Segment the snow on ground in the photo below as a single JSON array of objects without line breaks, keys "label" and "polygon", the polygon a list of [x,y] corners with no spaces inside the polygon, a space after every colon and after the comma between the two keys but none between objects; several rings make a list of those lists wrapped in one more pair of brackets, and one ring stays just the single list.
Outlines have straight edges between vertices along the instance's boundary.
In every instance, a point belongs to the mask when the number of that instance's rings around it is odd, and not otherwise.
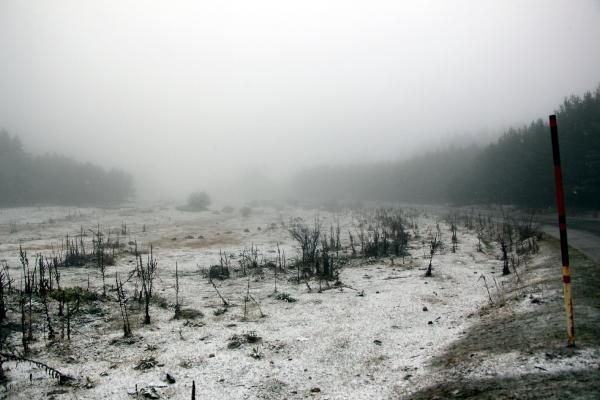
[{"label": "snow on ground", "polygon": [[[500,277],[501,265],[492,246],[478,253],[476,234],[460,227],[457,253],[450,252],[450,232],[438,216],[422,212],[418,218],[418,236],[410,241],[410,256],[405,259],[354,259],[342,268],[340,279],[345,286],[319,289],[319,281],[310,281],[311,290],[295,282],[296,272],[292,270],[278,280],[276,288],[298,300],[290,303],[275,299],[273,271],[214,282],[231,305],[223,315],[214,315],[223,303],[200,270],[218,263],[220,251],[232,256],[232,267],[237,267],[241,252],[257,245],[263,257],[274,259],[278,243],[289,261],[299,255],[286,227],[292,217],[302,217],[309,225],[317,215],[328,234],[330,225],[340,224],[344,246],[349,246],[347,230],[356,231],[357,212],[316,210],[257,208],[246,218],[237,213],[186,213],[167,207],[108,209],[51,208],[0,209],[0,259],[10,264],[12,275],[19,281],[19,244],[34,258],[34,253],[58,250],[64,237],[100,228],[118,237],[123,223],[129,232],[118,239],[123,242],[136,241],[143,250],[151,244],[160,269],[155,292],[167,304],[151,306],[152,325],[143,325],[141,312],[132,314],[134,341],[123,341],[119,311],[111,289],[108,301],[100,302],[95,313],[78,315],[72,340],[49,344],[43,337],[40,324],[32,357],[78,378],[78,386],[59,386],[41,371],[24,363],[8,363],[10,384],[0,395],[17,399],[50,397],[58,399],[135,398],[135,389],[154,387],[161,398],[189,398],[194,380],[198,399],[295,399],[310,397],[328,399],[379,399],[402,396],[437,383],[445,378],[431,366],[433,360],[465,336],[489,301],[481,275],[486,274],[489,284],[493,276],[501,287],[515,277]],[[519,351],[486,356],[466,377],[518,373],[518,364],[548,370],[590,367],[599,353],[587,348],[577,358],[548,363],[538,352],[524,359]],[[95,267],[63,268],[62,285],[87,286],[89,275],[91,288],[101,293],[102,281]],[[427,229],[435,229],[436,221],[442,226],[444,249],[433,258],[434,277],[424,278],[428,245],[425,241]],[[183,307],[201,311],[205,317],[193,321],[173,320],[175,262],[179,269]],[[125,277],[135,264],[133,256],[118,256],[116,265],[108,268],[108,281],[111,286],[117,271]],[[232,336],[248,334],[261,339],[229,349]],[[134,369],[142,359],[154,359],[157,365],[145,370]],[[244,319],[244,299],[249,285],[249,292],[261,307],[247,303],[247,315]],[[529,300],[511,304],[513,313],[533,306]],[[177,379],[173,385],[165,381],[167,372]],[[15,333],[11,341],[18,347],[21,333]]]}]

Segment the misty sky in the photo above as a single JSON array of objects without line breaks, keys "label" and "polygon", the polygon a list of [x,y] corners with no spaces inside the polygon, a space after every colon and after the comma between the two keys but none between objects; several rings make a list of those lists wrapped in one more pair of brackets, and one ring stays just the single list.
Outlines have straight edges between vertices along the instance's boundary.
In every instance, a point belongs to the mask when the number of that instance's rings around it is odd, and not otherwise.
[{"label": "misty sky", "polygon": [[217,180],[226,185],[240,175],[247,183],[256,174],[279,175],[313,164],[402,158],[414,151],[448,142],[450,136],[498,133],[504,128],[549,115],[566,94],[581,94],[600,85],[600,1],[474,1],[385,1],[313,0],[165,1],[19,1],[0,0],[0,126],[20,136],[27,148],[36,153],[56,152],[109,167],[119,166],[136,174],[141,192],[186,194],[182,182],[197,188],[212,188]]}]

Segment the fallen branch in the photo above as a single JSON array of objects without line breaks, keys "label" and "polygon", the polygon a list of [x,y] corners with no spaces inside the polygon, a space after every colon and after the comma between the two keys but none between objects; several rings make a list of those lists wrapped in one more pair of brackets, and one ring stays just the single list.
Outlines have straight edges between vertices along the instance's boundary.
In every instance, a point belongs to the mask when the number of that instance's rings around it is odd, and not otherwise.
[{"label": "fallen branch", "polygon": [[307,287],[309,292],[312,292],[312,290],[308,282],[308,279],[305,279],[305,283]]},{"label": "fallen branch", "polygon": [[216,292],[221,299],[225,307],[229,306],[229,304],[226,300],[221,294],[216,286],[212,280],[210,282],[214,288]]},{"label": "fallen branch", "polygon": [[261,308],[259,303],[258,302],[252,295],[248,294],[249,299],[250,299],[256,304],[259,309],[259,311],[262,319],[263,318],[266,316],[262,311],[262,308]]},{"label": "fallen branch", "polygon": [[360,292],[364,290],[359,290],[351,286],[344,284],[336,284],[332,286],[328,286],[327,288],[323,288],[322,291],[332,290],[333,289],[341,289],[345,288],[353,290],[360,293]]},{"label": "fallen branch", "polygon": [[58,379],[59,384],[65,384],[75,379],[67,374],[64,374],[58,370],[42,362],[26,358],[12,353],[0,352],[0,356],[5,358],[8,361],[27,362],[45,370],[45,372],[53,378]]},{"label": "fallen branch", "polygon": [[382,279],[385,280],[389,280],[398,279],[409,278],[409,276],[389,276]]}]

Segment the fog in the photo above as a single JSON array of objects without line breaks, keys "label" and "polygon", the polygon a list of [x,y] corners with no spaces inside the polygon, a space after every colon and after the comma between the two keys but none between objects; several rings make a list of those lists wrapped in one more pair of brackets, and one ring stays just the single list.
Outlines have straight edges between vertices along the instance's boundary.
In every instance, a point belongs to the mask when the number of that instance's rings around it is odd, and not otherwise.
[{"label": "fog", "polygon": [[218,200],[242,194],[269,196],[270,183],[313,165],[402,159],[421,151],[458,142],[488,141],[510,126],[518,126],[549,115],[566,95],[592,90],[600,83],[600,1],[307,1],[101,1],[0,1],[0,7],[0,126],[19,136],[31,153],[59,153],[106,167],[120,167],[134,174],[138,198],[181,198],[197,188],[210,191]]}]

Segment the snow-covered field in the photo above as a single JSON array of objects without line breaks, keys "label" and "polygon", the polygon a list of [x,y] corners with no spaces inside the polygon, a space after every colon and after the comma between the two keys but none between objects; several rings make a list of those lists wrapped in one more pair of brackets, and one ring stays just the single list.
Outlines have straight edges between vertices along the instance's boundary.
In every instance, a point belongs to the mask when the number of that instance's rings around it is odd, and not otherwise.
[{"label": "snow-covered field", "polygon": [[[117,298],[113,289],[115,272],[126,278],[135,267],[135,258],[124,252],[107,271],[108,297],[74,316],[72,339],[49,342],[44,336],[45,320],[35,323],[35,340],[30,356],[76,378],[74,385],[59,385],[42,370],[27,363],[4,363],[9,382],[0,392],[6,398],[123,399],[147,396],[189,400],[194,380],[197,399],[286,399],[306,398],[341,399],[402,398],[443,381],[454,372],[439,366],[440,359],[485,318],[533,312],[541,303],[561,303],[560,287],[535,272],[554,265],[555,248],[542,242],[541,253],[528,258],[517,283],[515,274],[501,277],[502,261],[498,259],[499,249],[493,242],[478,253],[476,232],[459,225],[457,252],[451,252],[449,227],[433,211],[413,210],[418,227],[412,231],[408,258],[351,259],[340,270],[341,287],[314,280],[297,284],[295,270],[279,273],[276,292],[289,294],[296,303],[276,299],[273,269],[213,282],[230,305],[224,314],[222,300],[201,270],[219,262],[221,252],[232,257],[231,266],[236,269],[242,252],[257,246],[261,258],[275,260],[278,244],[290,264],[299,252],[287,229],[291,218],[300,217],[309,224],[318,216],[326,233],[339,222],[344,253],[349,252],[348,231],[356,232],[360,211],[344,210],[333,211],[292,208],[254,208],[248,217],[241,216],[239,211],[191,213],[155,206],[144,208],[101,209],[47,208],[0,209],[0,258],[9,265],[15,288],[20,286],[19,246],[26,250],[32,262],[38,252],[47,255],[58,252],[67,233],[72,237],[83,231],[91,241],[91,229],[109,232],[129,249],[133,240],[145,251],[152,244],[159,271],[154,295],[161,300],[151,306],[152,324],[143,325],[143,314],[131,298],[133,339],[124,341]],[[462,374],[467,380],[490,376],[513,376],[535,369],[553,372],[599,367],[598,348],[587,347],[568,357],[545,358],[546,350],[477,353],[477,366]],[[61,286],[79,286],[102,293],[102,282],[96,266],[61,268]],[[439,222],[445,247],[433,258],[433,277],[425,278],[429,249],[426,233],[434,228]],[[176,262],[179,268],[181,306],[203,312],[203,317],[192,320],[174,319]],[[20,352],[20,312],[17,303],[10,303],[9,319],[16,324],[7,342]],[[131,295],[135,289],[132,279],[125,287]],[[258,303],[244,301],[248,292]],[[135,369],[145,359],[148,369]],[[175,383],[166,382],[167,373],[176,379]],[[484,274],[491,294],[484,286]],[[120,235],[124,224],[128,233]],[[55,303],[50,314],[56,316]]]}]

